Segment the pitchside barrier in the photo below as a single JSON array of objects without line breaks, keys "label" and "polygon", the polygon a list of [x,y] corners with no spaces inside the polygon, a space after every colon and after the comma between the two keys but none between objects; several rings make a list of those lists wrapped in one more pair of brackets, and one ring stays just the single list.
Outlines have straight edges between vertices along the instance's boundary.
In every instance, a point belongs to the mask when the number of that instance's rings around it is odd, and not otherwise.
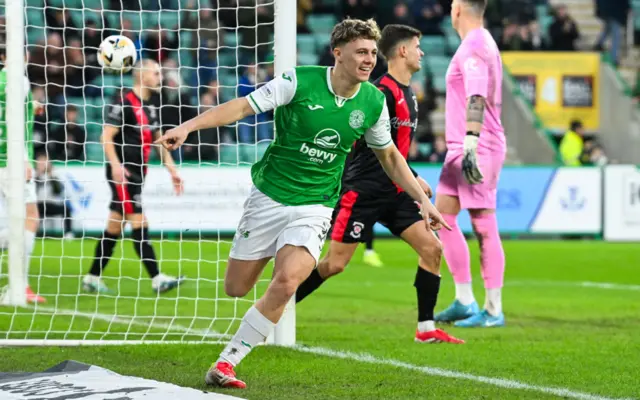
[{"label": "pitchside barrier", "polygon": [[[634,165],[613,165],[602,168],[588,167],[578,168],[539,166],[506,166],[500,177],[497,199],[497,212],[501,233],[519,235],[575,234],[601,236],[606,240],[640,240],[640,173]],[[233,235],[251,185],[250,169],[246,167],[215,167],[207,168],[184,166],[180,169],[184,182],[184,194],[180,197],[175,196],[167,171],[159,166],[151,166],[142,196],[145,210],[149,220],[150,231],[154,234],[213,235]],[[55,169],[57,175],[64,183],[66,190],[65,197],[73,212],[73,226],[78,235],[97,235],[103,231],[109,213],[110,192],[102,167],[62,166]],[[436,190],[441,167],[437,165],[414,164],[414,168]],[[459,218],[459,224],[465,233],[472,233],[469,215],[464,211]],[[383,226],[376,225],[375,230],[381,237],[389,233]],[[0,204],[0,215],[5,215],[4,205]]]}]

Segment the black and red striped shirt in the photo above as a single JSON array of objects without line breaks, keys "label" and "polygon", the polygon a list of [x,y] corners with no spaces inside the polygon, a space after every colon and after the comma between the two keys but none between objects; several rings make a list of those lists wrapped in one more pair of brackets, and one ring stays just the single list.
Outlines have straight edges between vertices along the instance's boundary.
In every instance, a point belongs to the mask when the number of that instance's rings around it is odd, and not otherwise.
[{"label": "black and red striped shirt", "polygon": [[[120,128],[119,132],[114,138],[115,149],[119,160],[131,175],[128,179],[141,182],[146,174],[154,134],[160,127],[160,116],[159,99],[157,95],[153,95],[147,100],[140,99],[133,90],[128,90],[115,97],[113,102],[106,108],[104,118],[106,124]],[[107,177],[111,178],[110,164],[107,162]]]},{"label": "black and red striped shirt", "polygon": [[[373,83],[385,94],[390,120],[391,132],[394,143],[404,157],[407,158],[410,146],[418,125],[418,104],[415,96],[411,88],[398,82],[389,73],[385,73]],[[343,190],[350,190],[371,195],[394,195],[400,190],[386,174],[372,150],[366,144],[361,138],[354,146],[346,164],[343,179]]]}]

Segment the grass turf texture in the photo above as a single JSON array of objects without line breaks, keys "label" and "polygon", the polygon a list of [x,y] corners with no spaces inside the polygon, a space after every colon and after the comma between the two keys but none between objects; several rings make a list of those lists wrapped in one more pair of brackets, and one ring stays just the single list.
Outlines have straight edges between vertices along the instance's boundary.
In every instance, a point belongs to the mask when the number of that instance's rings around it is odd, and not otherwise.
[{"label": "grass turf texture", "polygon": [[[473,330],[444,327],[451,333],[468,341],[465,345],[421,345],[413,342],[416,314],[415,291],[412,285],[417,266],[415,254],[404,243],[394,240],[378,240],[375,245],[386,265],[380,269],[360,265],[361,248],[345,273],[328,281],[321,289],[298,306],[298,342],[304,345],[372,355],[376,357],[490,377],[508,379],[539,386],[564,388],[609,397],[640,398],[637,373],[640,369],[640,345],[637,332],[640,328],[640,290],[636,287],[606,289],[580,286],[580,282],[604,282],[625,285],[640,285],[638,244],[614,244],[599,242],[506,241],[507,271],[503,302],[508,326],[502,329]],[[191,327],[200,333],[207,329],[233,334],[242,315],[250,303],[227,300],[221,289],[228,244],[167,241],[155,244],[165,272],[205,278],[187,282],[178,292],[155,297],[130,244],[120,245],[105,274],[114,278],[107,281],[120,297],[77,295],[81,276],[87,270],[95,241],[87,240],[68,242],[48,241],[37,249],[31,270],[34,275],[42,267],[39,290],[49,297],[49,308],[55,305],[54,293],[59,289],[58,307],[119,316],[162,314],[168,318],[153,321]],[[220,391],[249,399],[327,399],[331,398],[374,399],[457,398],[474,399],[546,399],[554,396],[537,392],[503,388],[467,380],[430,376],[418,371],[309,354],[286,348],[259,347],[236,369],[249,386],[247,391]],[[1,348],[3,371],[39,371],[67,359],[99,365],[123,374],[139,376],[207,390],[202,378],[210,363],[215,360],[223,345],[208,344],[62,348]],[[144,327],[151,319],[139,319],[140,325],[94,321],[89,335],[91,320],[85,317],[52,316],[24,312],[19,318],[6,314],[13,309],[0,307],[0,336],[6,337],[6,331],[35,331],[28,337],[57,339],[72,331],[66,338],[101,338],[122,339],[128,329],[130,339],[160,339],[167,329]],[[445,308],[453,298],[453,283],[445,265],[438,310]],[[482,302],[484,297],[479,271],[477,243],[470,243],[477,301]],[[166,340],[188,339],[199,340],[203,337],[173,330]],[[149,298],[135,302],[136,293]],[[8,335],[13,338],[25,338],[24,333]],[[120,273],[130,278],[117,280]]]}]

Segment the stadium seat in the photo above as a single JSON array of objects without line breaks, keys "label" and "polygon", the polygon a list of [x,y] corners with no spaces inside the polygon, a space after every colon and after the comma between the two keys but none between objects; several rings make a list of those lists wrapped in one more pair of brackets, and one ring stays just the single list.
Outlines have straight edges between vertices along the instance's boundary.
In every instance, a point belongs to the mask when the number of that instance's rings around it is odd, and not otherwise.
[{"label": "stadium seat", "polygon": [[444,56],[426,55],[426,64],[430,70],[434,75],[434,76],[445,75],[449,65],[450,61],[450,57]]},{"label": "stadium seat", "polygon": [[449,49],[453,52],[455,52],[459,46],[461,42],[461,40],[457,33],[454,32],[453,34],[447,34],[446,40],[447,40],[448,45]]},{"label": "stadium seat", "polygon": [[179,12],[175,11],[161,11],[160,16],[160,24],[163,28],[172,29],[179,27],[180,16]]},{"label": "stadium seat", "polygon": [[313,35],[305,34],[297,35],[297,49],[298,53],[313,54],[317,53],[316,46],[316,40]]},{"label": "stadium seat", "polygon": [[312,32],[317,33],[330,33],[332,30],[336,22],[335,16],[328,14],[321,14],[319,15],[309,15],[307,19],[307,25]]},{"label": "stadium seat", "polygon": [[549,6],[545,4],[539,4],[537,5],[536,6],[536,15],[538,20],[539,20],[544,17],[549,15]]},{"label": "stadium seat", "polygon": [[40,11],[43,12],[43,9],[45,5],[45,0],[25,0],[25,7],[35,7],[40,8]]},{"label": "stadium seat", "polygon": [[313,35],[316,41],[316,48],[318,52],[319,53],[323,52],[326,47],[330,44],[330,35],[325,33],[318,33]]},{"label": "stadium seat", "polygon": [[239,40],[239,35],[236,31],[232,31],[226,30],[222,36],[223,40],[223,46],[226,46],[235,49],[237,48]]},{"label": "stadium seat", "polygon": [[442,36],[423,36],[420,41],[421,48],[427,56],[434,55],[442,55],[446,54],[446,39]]},{"label": "stadium seat", "polygon": [[44,27],[40,26],[41,27],[29,26],[27,30],[26,36],[27,34],[26,40],[28,44],[36,44],[42,42],[44,42],[46,36],[46,32]]},{"label": "stadium seat", "polygon": [[221,143],[219,146],[219,158],[221,163],[236,165],[238,164],[239,157],[238,154],[238,149],[237,145],[233,144]]},{"label": "stadium seat", "polygon": [[446,89],[446,77],[443,73],[438,75],[434,75],[434,87],[438,93],[444,93]]},{"label": "stadium seat", "polygon": [[297,59],[298,57],[298,64],[301,65],[316,65],[318,60],[318,55],[316,54],[299,53]]},{"label": "stadium seat", "polygon": [[41,27],[45,25],[44,18],[44,13],[42,9],[28,8],[26,10],[26,17],[25,26],[30,27]]}]

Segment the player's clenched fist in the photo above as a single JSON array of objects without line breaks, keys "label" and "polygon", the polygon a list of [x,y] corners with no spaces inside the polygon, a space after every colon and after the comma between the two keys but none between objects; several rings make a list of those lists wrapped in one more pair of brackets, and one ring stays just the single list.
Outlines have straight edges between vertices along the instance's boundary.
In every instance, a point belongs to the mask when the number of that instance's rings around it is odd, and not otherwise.
[{"label": "player's clenched fist", "polygon": [[166,149],[170,150],[174,150],[180,147],[184,142],[190,133],[185,129],[179,126],[169,130],[153,143],[163,145]]}]

